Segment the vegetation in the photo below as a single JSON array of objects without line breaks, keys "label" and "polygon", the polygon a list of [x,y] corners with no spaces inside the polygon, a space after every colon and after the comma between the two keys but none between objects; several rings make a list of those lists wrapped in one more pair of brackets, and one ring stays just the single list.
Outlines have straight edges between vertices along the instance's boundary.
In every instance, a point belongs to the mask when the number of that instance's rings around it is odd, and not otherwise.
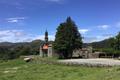
[{"label": "vegetation", "polygon": [[7,43],[9,42],[0,43],[0,60],[8,60],[17,58],[22,55],[35,55],[39,54],[39,48],[41,44],[42,46],[43,42],[44,41],[38,40],[34,40],[36,41],[29,42],[25,43],[27,42],[21,43]]},{"label": "vegetation", "polygon": [[114,42],[114,46],[115,50],[120,50],[120,31],[119,33],[115,38]]},{"label": "vegetation", "polygon": [[74,49],[82,48],[82,39],[80,34],[75,23],[74,23],[70,17],[68,17],[66,21],[66,22],[60,24],[58,28],[57,29],[57,33],[56,33],[54,45],[53,44],[55,51],[56,49],[57,53],[59,53],[60,58],[71,58],[72,57],[72,53]]},{"label": "vegetation", "polygon": [[120,68],[115,67],[111,68],[102,68],[92,67],[94,68],[87,67],[73,66],[57,65],[53,64],[49,64],[43,63],[39,61],[39,62],[34,61],[29,63],[26,63],[22,60],[18,59],[19,60],[14,60],[6,62],[0,63],[0,80],[119,80],[120,78],[119,74],[120,72]]},{"label": "vegetation", "polygon": [[116,36],[99,42],[90,43],[90,45],[92,45],[94,49],[94,51],[97,51],[106,52],[106,54],[114,54],[118,56],[120,56],[120,33]]},{"label": "vegetation", "polygon": [[94,49],[95,48],[113,48],[114,44],[114,38],[108,38],[110,39],[106,39],[102,41],[90,43],[89,45],[92,45]]},{"label": "vegetation", "polygon": [[97,51],[104,52],[109,55],[113,56],[114,58],[118,58],[120,55],[120,50],[116,50],[112,48],[95,48],[94,50],[93,48],[93,52]]}]

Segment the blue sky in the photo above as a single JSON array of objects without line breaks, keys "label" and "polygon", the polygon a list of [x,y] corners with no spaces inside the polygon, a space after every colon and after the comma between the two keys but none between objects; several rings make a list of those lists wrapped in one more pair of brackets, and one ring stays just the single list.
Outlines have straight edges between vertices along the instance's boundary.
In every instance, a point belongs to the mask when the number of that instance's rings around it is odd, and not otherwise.
[{"label": "blue sky", "polygon": [[8,41],[9,42],[22,42],[31,41],[37,39],[44,39],[44,33],[46,29],[49,31],[49,36],[50,40],[54,40],[54,36],[56,32],[56,29],[60,23],[65,21],[68,16],[72,16],[71,17],[77,25],[80,32],[84,38],[83,40],[84,42],[88,42],[99,41],[116,35],[120,30],[120,0],[0,0],[0,42]]}]

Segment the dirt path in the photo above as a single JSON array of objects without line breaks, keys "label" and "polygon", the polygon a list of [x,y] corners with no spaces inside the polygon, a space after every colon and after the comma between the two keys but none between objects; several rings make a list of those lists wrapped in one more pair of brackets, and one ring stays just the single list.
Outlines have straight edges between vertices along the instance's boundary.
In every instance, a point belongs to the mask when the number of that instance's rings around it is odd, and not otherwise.
[{"label": "dirt path", "polygon": [[67,60],[60,60],[58,61],[63,63],[70,64],[74,64],[81,65],[94,66],[120,66],[120,60],[108,59],[69,59]]}]

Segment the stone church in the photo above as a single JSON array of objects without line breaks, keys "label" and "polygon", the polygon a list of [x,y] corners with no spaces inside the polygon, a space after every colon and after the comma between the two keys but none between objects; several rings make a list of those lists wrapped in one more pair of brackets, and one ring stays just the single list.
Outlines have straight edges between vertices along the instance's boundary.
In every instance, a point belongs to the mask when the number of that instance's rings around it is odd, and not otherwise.
[{"label": "stone church", "polygon": [[44,40],[45,38],[45,40],[43,44],[43,45],[40,46],[40,56],[43,57],[52,57],[53,55],[52,43],[51,45],[48,41],[49,40],[48,35],[48,31],[46,29],[45,36]]}]

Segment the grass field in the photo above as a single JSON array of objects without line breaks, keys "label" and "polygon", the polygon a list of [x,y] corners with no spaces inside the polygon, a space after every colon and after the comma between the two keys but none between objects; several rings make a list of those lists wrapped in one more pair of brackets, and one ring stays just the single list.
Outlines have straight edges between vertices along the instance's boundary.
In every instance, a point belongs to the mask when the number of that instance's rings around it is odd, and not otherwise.
[{"label": "grass field", "polygon": [[69,66],[54,64],[46,64],[42,62],[37,61],[37,62],[35,61],[27,63],[22,60],[18,59],[16,60],[0,63],[0,80],[120,80],[120,69],[119,67],[105,68],[98,68],[94,67],[92,68],[88,67],[76,66]]}]

